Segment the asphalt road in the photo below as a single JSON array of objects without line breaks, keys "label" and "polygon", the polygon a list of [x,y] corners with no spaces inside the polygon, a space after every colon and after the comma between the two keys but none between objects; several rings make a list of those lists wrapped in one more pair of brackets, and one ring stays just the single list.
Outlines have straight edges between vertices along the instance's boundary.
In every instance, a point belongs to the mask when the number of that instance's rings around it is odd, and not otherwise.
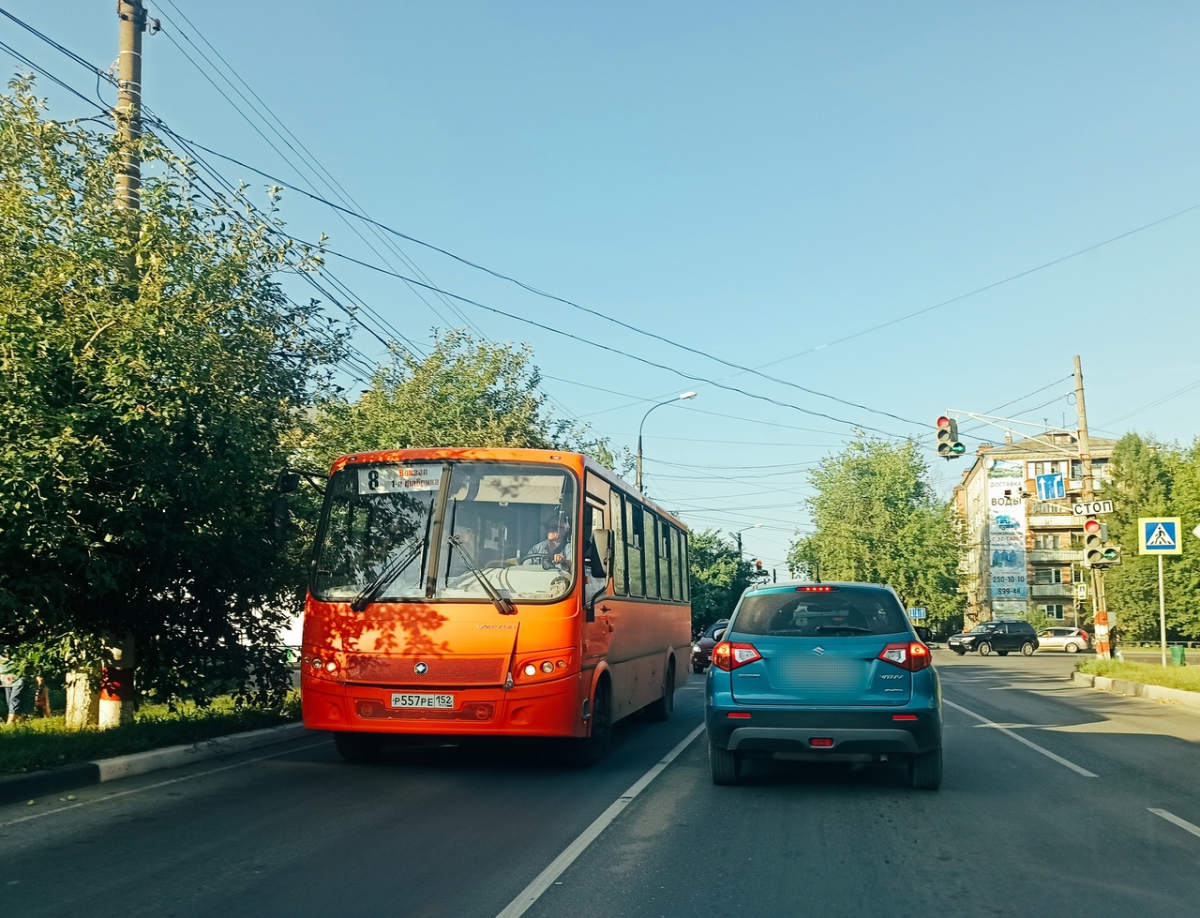
[{"label": "asphalt road", "polygon": [[[1200,837],[1187,828],[1200,826],[1200,712],[1068,686],[1073,660],[1064,656],[961,658],[936,650],[946,702],[946,778],[939,793],[909,791],[900,768],[763,762],[750,767],[742,787],[711,786],[703,734],[688,746],[546,887],[526,916],[873,915],[1181,916],[1200,913]],[[49,799],[0,809],[0,912],[17,916],[428,916],[495,918],[598,817],[701,722],[702,677],[693,676],[667,725],[632,720],[619,729],[613,757],[588,772],[560,767],[539,746],[398,751],[374,767],[344,766],[324,736],[76,792],[74,800]]]}]

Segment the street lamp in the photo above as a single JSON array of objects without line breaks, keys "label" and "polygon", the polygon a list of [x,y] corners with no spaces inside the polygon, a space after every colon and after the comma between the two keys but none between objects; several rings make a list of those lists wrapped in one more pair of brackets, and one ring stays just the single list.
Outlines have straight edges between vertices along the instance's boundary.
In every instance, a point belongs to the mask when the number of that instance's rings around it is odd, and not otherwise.
[{"label": "street lamp", "polygon": [[739,561],[742,560],[743,552],[741,533],[751,529],[760,528],[764,525],[760,521],[750,526],[745,527],[734,532],[735,539],[736,539],[739,552]]},{"label": "street lamp", "polygon": [[636,489],[641,493],[643,489],[642,482],[642,458],[643,454],[642,443],[642,431],[646,419],[652,411],[659,407],[681,400],[693,399],[697,396],[696,392],[691,391],[680,394],[674,398],[663,401],[651,406],[644,415],[639,426],[636,463]]}]

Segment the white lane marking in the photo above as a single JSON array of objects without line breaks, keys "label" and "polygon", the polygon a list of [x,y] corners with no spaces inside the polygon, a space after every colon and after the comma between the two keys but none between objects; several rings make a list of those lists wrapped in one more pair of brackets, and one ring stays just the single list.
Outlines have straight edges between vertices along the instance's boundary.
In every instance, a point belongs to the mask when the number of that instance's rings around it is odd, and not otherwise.
[{"label": "white lane marking", "polygon": [[598,817],[565,849],[519,894],[498,914],[497,918],[518,918],[525,913],[622,811],[634,799],[678,756],[704,731],[705,725],[701,723],[659,762],[636,782]]},{"label": "white lane marking", "polygon": [[293,749],[261,756],[224,766],[159,782],[141,787],[119,792],[22,817],[8,822],[0,823],[0,827],[11,826],[74,809],[189,780],[225,771],[268,759],[284,756],[329,743],[331,740],[325,739]]},{"label": "white lane marking", "polygon": [[943,698],[944,703],[972,717],[989,726],[994,728],[1043,755],[1085,777],[1098,778],[1096,774],[1089,771],[1029,740],[1015,732],[994,722],[947,699]]},{"label": "white lane marking", "polygon": [[1156,808],[1148,808],[1150,812],[1174,824],[1200,838],[1200,827],[1193,824],[1165,810]]}]

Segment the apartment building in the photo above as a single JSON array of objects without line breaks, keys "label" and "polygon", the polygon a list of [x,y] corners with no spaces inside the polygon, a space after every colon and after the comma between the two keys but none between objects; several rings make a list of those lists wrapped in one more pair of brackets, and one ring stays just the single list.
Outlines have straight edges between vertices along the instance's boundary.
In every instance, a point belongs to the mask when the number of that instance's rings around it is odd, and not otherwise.
[{"label": "apartment building", "polygon": [[[964,526],[966,547],[960,565],[960,584],[967,597],[965,628],[992,619],[1037,619],[1042,615],[1071,624],[1087,624],[1091,619],[1090,604],[1083,596],[1087,580],[1082,563],[1083,517],[1074,516],[1070,505],[1082,498],[1083,476],[1076,435],[1060,430],[1032,439],[980,446],[953,497]],[[1108,464],[1116,441],[1090,437],[1094,488],[1099,498],[1110,480]],[[1036,476],[1062,474],[1066,491],[1062,499],[1042,501],[1036,497]]]}]

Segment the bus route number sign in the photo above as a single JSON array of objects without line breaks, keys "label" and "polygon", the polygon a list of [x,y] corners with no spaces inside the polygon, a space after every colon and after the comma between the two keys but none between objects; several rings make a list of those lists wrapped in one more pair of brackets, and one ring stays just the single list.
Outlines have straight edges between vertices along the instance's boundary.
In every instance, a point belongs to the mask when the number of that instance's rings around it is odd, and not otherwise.
[{"label": "bus route number sign", "polygon": [[389,466],[374,466],[358,469],[358,489],[360,494],[432,491],[439,489],[441,480],[442,466],[435,464],[421,465]]}]

